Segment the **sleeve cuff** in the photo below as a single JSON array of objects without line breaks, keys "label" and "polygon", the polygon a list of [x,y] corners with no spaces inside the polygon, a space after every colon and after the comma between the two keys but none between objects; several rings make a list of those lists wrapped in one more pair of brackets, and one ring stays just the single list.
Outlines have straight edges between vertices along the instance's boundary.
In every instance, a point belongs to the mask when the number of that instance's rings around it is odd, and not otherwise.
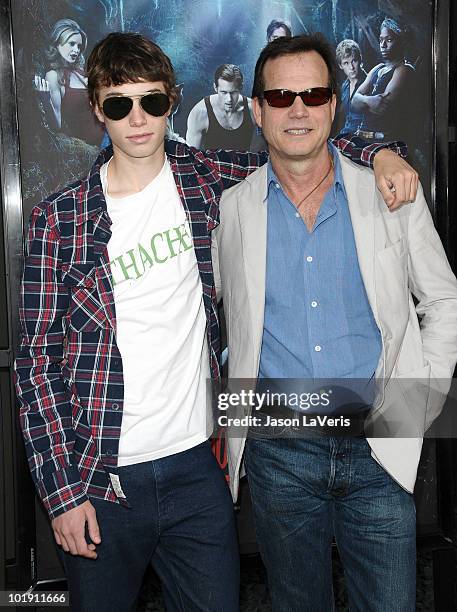
[{"label": "sleeve cuff", "polygon": [[66,468],[53,472],[37,483],[38,494],[51,519],[55,518],[61,514],[71,509],[80,505],[89,499],[86,494],[86,487],[82,481],[79,471],[76,466],[71,465]]}]

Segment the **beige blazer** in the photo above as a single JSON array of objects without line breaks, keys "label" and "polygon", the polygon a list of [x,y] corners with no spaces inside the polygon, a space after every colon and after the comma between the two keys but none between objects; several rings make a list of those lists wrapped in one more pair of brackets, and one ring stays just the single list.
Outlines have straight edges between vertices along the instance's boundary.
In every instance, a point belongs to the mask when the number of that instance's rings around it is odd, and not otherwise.
[{"label": "beige blazer", "polygon": [[[457,281],[450,268],[421,189],[414,203],[390,213],[376,187],[372,171],[356,165],[339,154],[355,239],[360,269],[370,305],[382,336],[383,347],[376,373],[381,390],[375,403],[370,424],[376,435],[368,439],[373,456],[402,487],[413,492],[422,445],[422,434],[440,412],[450,385],[457,358]],[[239,184],[223,193],[220,205],[221,222],[213,233],[213,264],[216,287],[224,302],[229,350],[229,377],[251,379],[253,387],[258,374],[264,317],[267,217],[267,168],[266,164]],[[227,441],[230,483],[233,499],[237,499],[245,436],[229,436]],[[379,431],[387,431],[386,436],[392,435],[386,423],[396,422],[395,438],[379,437]],[[417,427],[417,437],[411,437],[411,423]],[[398,438],[403,424],[408,433]],[[412,294],[418,299],[415,307]],[[421,385],[414,384],[418,380],[424,381]]]}]

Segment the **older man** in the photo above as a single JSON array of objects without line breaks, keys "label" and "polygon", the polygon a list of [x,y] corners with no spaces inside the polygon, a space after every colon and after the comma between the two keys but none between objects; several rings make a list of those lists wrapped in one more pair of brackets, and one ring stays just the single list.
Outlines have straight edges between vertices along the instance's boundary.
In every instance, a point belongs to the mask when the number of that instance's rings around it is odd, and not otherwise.
[{"label": "older man", "polygon": [[[378,380],[380,386],[364,407],[372,425],[380,413],[395,410],[395,416],[413,414],[418,430],[427,426],[440,410],[444,394],[424,399],[410,379],[419,380],[426,388],[431,375],[441,380],[441,392],[446,391],[457,359],[457,286],[421,191],[413,204],[389,213],[377,191],[372,171],[359,168],[340,156],[328,139],[336,105],[336,68],[331,47],[319,36],[300,36],[273,41],[262,52],[257,62],[253,90],[253,111],[269,146],[270,162],[224,194],[221,200],[221,223],[212,239],[228,327],[229,378],[258,380],[264,389],[280,379]],[[335,537],[346,572],[351,609],[377,612],[414,611],[415,581],[415,512],[412,494],[422,441],[412,435],[406,439],[330,436],[327,429],[314,437],[257,439],[235,432],[228,440],[232,492],[236,495],[243,450],[252,497],[259,547],[267,569],[274,611],[327,612],[333,609],[331,574],[331,543]],[[406,383],[399,403],[391,383],[399,377]],[[423,317],[419,329],[416,312]],[[418,300],[415,309],[411,290]]]}]

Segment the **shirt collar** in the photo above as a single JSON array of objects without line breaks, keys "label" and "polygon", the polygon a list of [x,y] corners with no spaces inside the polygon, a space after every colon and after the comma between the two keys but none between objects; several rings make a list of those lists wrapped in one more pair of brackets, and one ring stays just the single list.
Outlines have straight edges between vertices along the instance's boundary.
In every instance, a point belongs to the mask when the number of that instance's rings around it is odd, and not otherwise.
[{"label": "shirt collar", "polygon": [[[329,138],[327,143],[330,154],[333,156],[334,168],[334,180],[332,190],[333,188],[335,199],[340,188],[345,196],[346,195],[340,160],[339,159],[338,151]],[[267,199],[271,192],[270,190],[274,188],[278,185],[282,187],[276,175],[270,160],[269,159],[267,166]]]}]

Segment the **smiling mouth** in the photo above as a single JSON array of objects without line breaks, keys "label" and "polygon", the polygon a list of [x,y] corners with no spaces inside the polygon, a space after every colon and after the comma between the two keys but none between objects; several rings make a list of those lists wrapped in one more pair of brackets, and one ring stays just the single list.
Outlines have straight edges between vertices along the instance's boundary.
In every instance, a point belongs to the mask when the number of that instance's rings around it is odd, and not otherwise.
[{"label": "smiling mouth", "polygon": [[312,130],[308,128],[301,128],[299,129],[295,128],[291,128],[284,131],[288,134],[295,135],[305,135],[311,132]]}]

